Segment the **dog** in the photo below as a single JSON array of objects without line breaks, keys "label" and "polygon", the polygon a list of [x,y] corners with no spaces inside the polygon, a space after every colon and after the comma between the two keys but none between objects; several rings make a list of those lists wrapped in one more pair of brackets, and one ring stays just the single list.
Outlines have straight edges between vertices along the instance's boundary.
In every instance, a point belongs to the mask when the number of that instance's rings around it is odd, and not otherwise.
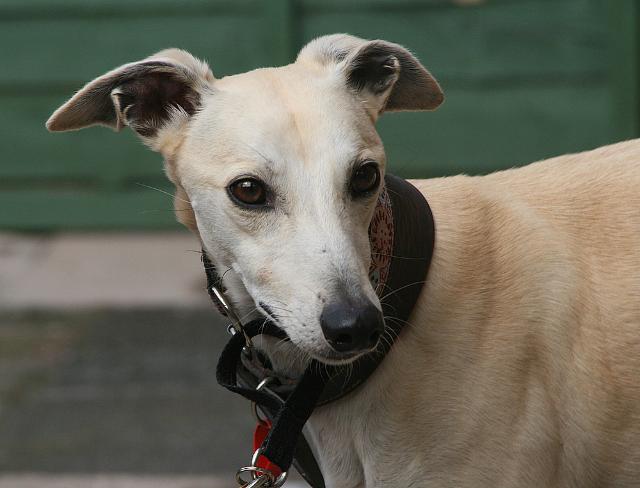
[{"label": "dog", "polygon": [[[411,181],[430,202],[437,230],[430,272],[408,323],[379,368],[364,385],[342,400],[318,409],[308,422],[327,488],[420,487],[640,487],[640,141],[630,141],[479,177],[460,176]],[[320,321],[324,309],[334,305],[350,325],[367,315],[373,327],[379,327],[381,305],[367,275],[371,254],[367,232],[385,171],[385,153],[374,124],[385,111],[435,110],[445,98],[437,81],[409,51],[396,44],[339,34],[320,37],[304,47],[293,64],[216,79],[205,63],[176,48],[118,68],[90,82],[51,116],[46,126],[52,131],[74,130],[98,124],[114,128],[131,127],[149,147],[163,155],[167,176],[174,183],[176,217],[199,237],[218,269],[226,270],[224,282],[235,308],[243,314],[275,312],[292,343],[279,349],[265,340],[262,346],[277,369],[293,375],[310,357],[328,364],[349,364],[369,346],[354,336],[348,347],[335,348]],[[345,296],[350,297],[352,307],[341,307]]]}]

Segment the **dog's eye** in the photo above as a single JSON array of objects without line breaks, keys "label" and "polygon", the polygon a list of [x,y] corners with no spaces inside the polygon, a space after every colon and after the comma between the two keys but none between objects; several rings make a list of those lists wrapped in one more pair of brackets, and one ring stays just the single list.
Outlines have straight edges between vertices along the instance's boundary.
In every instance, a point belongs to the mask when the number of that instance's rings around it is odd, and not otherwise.
[{"label": "dog's eye", "polygon": [[264,205],[267,200],[267,192],[264,184],[255,178],[242,178],[235,181],[229,186],[229,193],[238,201],[243,204],[254,206]]},{"label": "dog's eye", "polygon": [[352,176],[350,184],[352,192],[356,196],[367,194],[377,189],[380,182],[380,172],[377,164],[372,161],[363,163],[355,170]]}]

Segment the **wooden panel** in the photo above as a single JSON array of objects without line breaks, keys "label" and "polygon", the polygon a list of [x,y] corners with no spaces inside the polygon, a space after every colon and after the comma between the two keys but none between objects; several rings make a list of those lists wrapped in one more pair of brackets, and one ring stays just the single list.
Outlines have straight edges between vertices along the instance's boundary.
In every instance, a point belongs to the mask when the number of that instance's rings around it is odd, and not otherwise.
[{"label": "wooden panel", "polygon": [[28,95],[0,96],[0,104],[3,108],[0,112],[0,124],[10,144],[3,144],[3,160],[0,166],[0,179],[45,179],[50,178],[89,179],[109,184],[116,183],[124,178],[145,175],[158,175],[162,169],[162,158],[146,149],[128,128],[118,134],[104,127],[96,127],[77,132],[50,134],[44,127],[45,122],[54,109],[62,103],[67,95],[59,94],[50,95]]},{"label": "wooden panel", "polygon": [[[193,14],[173,17],[144,17],[47,19],[37,18],[0,22],[0,58],[6,60],[0,73],[0,86],[7,86],[18,92],[34,86],[44,90],[54,87],[63,87],[71,94],[83,84],[108,70],[127,62],[138,60],[167,47],[180,47],[208,60],[217,76],[252,69],[270,60],[271,48],[266,31],[261,24],[261,17],[235,14],[201,15]],[[30,42],[24,42],[25,31],[29,33]]]},{"label": "wooden panel", "polygon": [[622,139],[637,137],[640,130],[640,38],[638,30],[640,23],[640,8],[636,0],[619,0],[609,3],[609,23],[611,31],[611,50],[613,54],[610,58],[611,82],[613,110],[614,116],[612,121],[617,135]]},{"label": "wooden panel", "polygon": [[[85,2],[83,7],[72,2],[59,1],[47,6],[3,1],[0,7],[0,51],[0,57],[9,61],[0,73],[0,126],[12,142],[4,147],[3,162],[0,166],[0,179],[52,178],[76,181],[89,179],[99,181],[111,188],[125,181],[153,178],[161,174],[161,158],[145,149],[128,129],[117,135],[104,128],[94,128],[71,134],[47,134],[43,124],[53,111],[87,81],[120,64],[144,57],[164,47],[179,46],[210,60],[214,72],[218,75],[251,69],[275,57],[274,52],[282,47],[273,42],[263,22],[264,11],[256,7],[256,2],[220,2],[188,1],[178,10],[178,3],[164,2],[153,8],[151,15],[139,16],[135,15],[146,2],[111,1]],[[86,15],[64,13],[71,7],[76,7]],[[30,42],[24,42],[24,32],[30,32]],[[53,14],[42,16],[43,10]],[[233,39],[232,49],[228,39]]]},{"label": "wooden panel", "polygon": [[183,47],[208,60],[217,76],[290,61],[303,43],[318,35],[343,31],[369,38],[385,38],[406,45],[416,53],[443,84],[448,100],[434,113],[386,114],[379,127],[389,156],[391,170],[403,176],[423,177],[464,172],[475,175],[567,152],[587,149],[638,133],[637,5],[631,0],[621,0],[614,5],[596,0],[491,0],[463,8],[450,0],[29,0],[0,0],[0,56],[4,61],[0,76],[0,141],[4,150],[0,170],[0,227],[30,229],[134,227],[153,228],[175,225],[169,196],[140,187],[139,183],[170,190],[163,176],[161,157],[147,150],[127,129],[119,135],[101,127],[71,134],[47,134],[43,124],[51,112],[85,82],[120,64],[140,58],[168,46]]},{"label": "wooden panel", "polygon": [[12,19],[23,17],[45,17],[49,18],[53,16],[64,17],[103,17],[111,15],[121,16],[138,14],[147,17],[159,15],[229,11],[243,11],[247,12],[259,8],[261,0],[114,0],[0,0],[0,17]]},{"label": "wooden panel", "polygon": [[147,189],[140,189],[136,191],[120,191],[108,192],[89,187],[85,189],[49,190],[6,190],[0,191],[0,228],[9,228],[23,230],[65,230],[119,228],[134,229],[149,229],[173,227],[177,228],[172,207],[172,198],[159,192]]},{"label": "wooden panel", "polygon": [[[273,66],[286,65],[293,61],[296,55],[295,32],[296,12],[293,0],[270,0],[262,4],[264,9],[264,21],[270,34],[272,41],[272,56],[270,60]],[[260,67],[262,65],[257,65],[253,68]]]},{"label": "wooden panel", "polygon": [[495,170],[508,168],[557,155],[594,148],[612,141],[609,112],[610,108],[609,93],[606,88],[596,84],[584,84],[578,87],[571,85],[533,88],[527,87],[506,87],[500,90],[484,89],[453,89],[448,91],[448,98],[440,109],[434,112],[386,114],[380,121],[380,132],[385,145],[391,171],[406,177],[422,178],[463,173],[472,174],[484,174]]},{"label": "wooden panel", "polygon": [[[471,7],[456,7],[453,2],[413,2],[411,7],[401,8],[404,2],[325,2],[321,0],[302,0],[301,44],[319,35],[336,32],[347,32],[366,38],[381,38],[395,41],[408,47],[443,81],[468,84],[500,80],[509,83],[555,82],[560,76],[580,83],[585,77],[596,76],[603,80],[606,68],[607,47],[606,40],[608,23],[600,21],[607,9],[597,0],[564,0],[560,2],[538,0],[490,1]],[[370,8],[348,8],[354,5],[366,5]]]}]

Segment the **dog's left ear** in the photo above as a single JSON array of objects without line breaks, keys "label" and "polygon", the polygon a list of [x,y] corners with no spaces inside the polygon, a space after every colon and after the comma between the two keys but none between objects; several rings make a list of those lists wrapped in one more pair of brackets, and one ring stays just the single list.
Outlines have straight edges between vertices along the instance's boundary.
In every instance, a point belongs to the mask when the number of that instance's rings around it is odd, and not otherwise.
[{"label": "dog's left ear", "polygon": [[366,101],[369,109],[376,115],[384,111],[411,111],[434,110],[444,101],[444,95],[437,81],[409,51],[400,45],[381,40],[369,41],[345,34],[335,34],[318,38],[312,41],[303,48],[298,56],[299,62],[311,62],[325,66],[334,66],[344,75],[347,85]]},{"label": "dog's left ear", "polygon": [[184,126],[199,108],[203,94],[211,91],[214,77],[208,66],[185,51],[169,48],[141,61],[125,64],[93,80],[80,90],[69,100],[52,114],[45,126],[52,132],[76,130],[95,125],[102,125],[118,130],[128,125],[151,148],[161,152],[182,133]]}]

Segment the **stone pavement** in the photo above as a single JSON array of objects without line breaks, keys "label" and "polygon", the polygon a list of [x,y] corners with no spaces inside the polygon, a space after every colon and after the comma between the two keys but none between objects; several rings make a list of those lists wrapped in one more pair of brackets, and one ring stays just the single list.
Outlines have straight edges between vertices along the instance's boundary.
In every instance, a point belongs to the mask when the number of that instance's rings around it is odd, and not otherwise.
[{"label": "stone pavement", "polygon": [[[103,475],[95,476],[62,476],[22,475],[4,476],[0,475],[0,488],[127,488],[236,488],[229,480],[210,476],[167,476],[163,477],[153,476],[129,476],[123,475],[107,476]],[[303,483],[292,481],[285,484],[286,488],[304,488]]]},{"label": "stone pavement", "polygon": [[[220,348],[227,339],[224,320],[213,310],[204,291],[204,276],[199,258],[197,241],[188,234],[150,234],[0,235],[0,488],[169,488],[232,487],[235,469],[246,462],[251,441],[252,422],[247,402],[221,389],[215,382],[214,371]],[[299,488],[294,479],[287,487]]]}]

